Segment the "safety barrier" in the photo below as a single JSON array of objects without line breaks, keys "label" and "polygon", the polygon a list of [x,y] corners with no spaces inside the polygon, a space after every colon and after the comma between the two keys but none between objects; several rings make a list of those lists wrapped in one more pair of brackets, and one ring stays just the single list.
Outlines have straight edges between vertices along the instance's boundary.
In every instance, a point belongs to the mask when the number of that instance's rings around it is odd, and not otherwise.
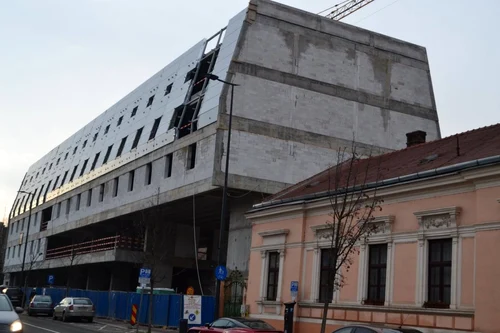
[{"label": "safety barrier", "polygon": [[[96,308],[96,316],[125,321],[129,321],[131,317],[132,307],[133,304],[140,304],[140,300],[141,294],[136,292],[100,291],[74,289],[70,289],[68,297],[86,297],[91,299]],[[153,315],[152,322],[154,326],[179,327],[179,321],[182,317],[184,305],[183,302],[183,295],[175,294],[168,295],[153,295]],[[213,321],[215,310],[215,298],[212,296],[202,296],[201,315],[201,323],[205,324]],[[137,321],[142,324],[146,324],[149,312],[149,294],[145,293],[143,297],[142,305],[138,311]],[[54,305],[58,304],[65,296],[66,292],[65,288],[46,288],[45,295],[51,295]],[[39,295],[43,293],[43,288],[37,288],[35,292]],[[26,294],[27,299],[30,299],[30,295],[32,290],[28,288]]]}]

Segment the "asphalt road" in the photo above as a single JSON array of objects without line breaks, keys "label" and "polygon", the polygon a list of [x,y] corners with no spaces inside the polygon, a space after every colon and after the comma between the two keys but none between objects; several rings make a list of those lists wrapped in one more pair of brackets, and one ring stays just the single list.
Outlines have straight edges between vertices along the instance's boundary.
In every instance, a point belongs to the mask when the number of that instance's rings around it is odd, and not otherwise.
[{"label": "asphalt road", "polygon": [[90,323],[84,321],[78,322],[69,322],[55,321],[50,317],[41,316],[39,317],[30,317],[23,313],[20,317],[24,327],[24,333],[96,333],[94,332],[109,333],[136,332],[135,330],[126,328],[122,326],[108,324],[96,322]]}]

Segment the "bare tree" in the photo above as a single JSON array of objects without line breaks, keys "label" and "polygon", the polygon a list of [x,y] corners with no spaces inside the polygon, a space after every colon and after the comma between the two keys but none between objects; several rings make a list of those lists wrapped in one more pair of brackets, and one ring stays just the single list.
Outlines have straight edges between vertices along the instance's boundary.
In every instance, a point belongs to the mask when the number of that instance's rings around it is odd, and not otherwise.
[{"label": "bare tree", "polygon": [[148,207],[141,211],[139,218],[135,222],[136,232],[144,238],[144,247],[140,257],[143,267],[151,269],[151,274],[149,290],[148,333],[150,333],[152,328],[153,310],[153,292],[156,285],[164,281],[167,276],[167,272],[164,268],[171,254],[169,250],[170,243],[166,239],[171,239],[171,235],[175,230],[175,226],[172,222],[167,220],[166,215],[163,209],[160,205],[159,195],[160,189],[158,189],[158,193],[150,200]]},{"label": "bare tree", "polygon": [[329,241],[328,249],[327,284],[322,296],[324,303],[321,327],[321,333],[325,333],[328,309],[335,290],[339,290],[345,283],[344,272],[348,272],[353,262],[353,256],[358,253],[357,245],[362,242],[373,232],[375,227],[373,221],[375,212],[381,210],[382,200],[377,197],[377,189],[380,167],[380,159],[369,154],[368,158],[361,158],[356,151],[356,147],[353,142],[352,149],[348,152],[346,147],[338,151],[337,159],[338,165],[328,170],[329,196],[331,210],[329,219],[326,223],[325,228],[320,236]]},{"label": "bare tree", "polygon": [[34,246],[34,241],[33,241],[28,259],[28,265],[27,270],[24,281],[24,291],[22,296],[22,300],[21,304],[24,305],[25,300],[25,296],[27,289],[27,285],[31,271],[34,269],[38,268],[42,263],[42,261],[37,260],[44,254],[39,251],[39,249],[34,249],[36,250],[35,252],[33,248]]},{"label": "bare tree", "polygon": [[81,258],[82,257],[78,257],[78,251],[75,247],[73,241],[70,252],[71,251],[69,256],[65,257],[62,258],[65,264],[63,265],[67,267],[67,277],[66,284],[65,297],[68,297],[70,288],[70,278],[72,275],[72,270],[74,265],[77,265]]}]

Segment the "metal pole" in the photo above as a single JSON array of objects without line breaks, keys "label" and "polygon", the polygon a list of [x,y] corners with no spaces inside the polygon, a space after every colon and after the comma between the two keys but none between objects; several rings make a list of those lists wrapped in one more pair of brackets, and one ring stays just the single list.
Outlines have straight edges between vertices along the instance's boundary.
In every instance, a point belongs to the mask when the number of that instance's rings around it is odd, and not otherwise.
[{"label": "metal pole", "polygon": [[141,285],[141,291],[140,302],[139,307],[137,313],[136,331],[137,332],[139,332],[140,318],[141,309],[143,301],[144,287],[145,286]]},{"label": "metal pole", "polygon": [[[28,242],[30,226],[31,214],[32,210],[33,198],[32,192],[28,194],[32,196],[30,203],[29,211],[27,228],[25,245],[24,249],[22,265],[21,270],[21,282],[20,287],[24,284],[25,289],[26,287],[26,282],[28,281],[24,281],[24,270],[26,255]],[[25,296],[25,290],[23,293],[22,299],[21,306],[24,306]]]},{"label": "metal pole", "polygon": [[[230,108],[229,117],[228,132],[226,154],[225,173],[223,191],[223,197],[220,226],[219,243],[218,261],[218,265],[222,265],[225,261],[225,252],[223,247],[224,243],[226,225],[227,205],[227,198],[228,180],[229,170],[230,148],[231,137],[232,121],[233,108],[234,86],[235,85],[231,84],[231,91]],[[220,299],[221,285],[221,281],[217,280],[216,284],[215,313],[215,319],[217,319],[219,315]]]}]

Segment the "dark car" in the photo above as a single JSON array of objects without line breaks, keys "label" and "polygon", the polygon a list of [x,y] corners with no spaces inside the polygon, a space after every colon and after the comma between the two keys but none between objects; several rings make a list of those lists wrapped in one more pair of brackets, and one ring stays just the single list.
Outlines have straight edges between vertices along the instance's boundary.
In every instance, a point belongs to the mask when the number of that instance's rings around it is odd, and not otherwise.
[{"label": "dark car", "polygon": [[2,289],[2,293],[7,295],[13,305],[17,307],[17,306],[22,307],[23,293],[23,292],[20,288],[16,287],[9,287]]},{"label": "dark car", "polygon": [[264,321],[258,319],[248,318],[231,318],[226,317],[215,320],[212,324],[207,324],[203,327],[193,327],[188,330],[188,333],[206,333],[210,332],[215,333],[221,332],[234,333],[251,333],[255,332],[264,333],[268,332],[271,333],[282,333],[282,331],[276,329]]},{"label": "dark car", "polygon": [[349,325],[333,331],[333,333],[423,333],[420,331],[415,329],[405,328],[400,328],[382,327],[378,326],[360,325]]},{"label": "dark car", "polygon": [[45,314],[51,316],[53,315],[54,304],[53,303],[51,296],[45,295],[35,295],[31,301],[28,308],[28,315],[31,316],[35,316],[39,314]]},{"label": "dark car", "polygon": [[19,307],[14,307],[11,302],[9,298],[4,294],[0,294],[0,332],[10,332],[23,333],[23,326],[19,318],[18,314],[23,312],[23,309]]}]

